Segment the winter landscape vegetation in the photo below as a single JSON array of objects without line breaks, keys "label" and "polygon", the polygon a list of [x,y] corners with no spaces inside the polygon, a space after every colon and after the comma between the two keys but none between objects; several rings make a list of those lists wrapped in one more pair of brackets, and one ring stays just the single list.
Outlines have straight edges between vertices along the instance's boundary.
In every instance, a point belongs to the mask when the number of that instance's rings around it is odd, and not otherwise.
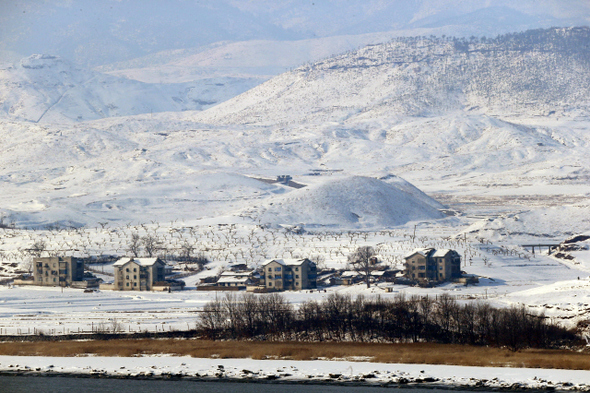
[{"label": "winter landscape vegetation", "polygon": [[[203,380],[214,379],[386,385],[466,386],[479,388],[589,390],[590,285],[590,6],[584,1],[498,2],[445,0],[344,2],[252,1],[223,0],[139,7],[131,1],[2,4],[0,20],[0,320],[0,371],[5,374],[50,374]],[[158,258],[168,265],[163,291],[117,291],[114,281],[124,257]],[[102,281],[102,287],[31,286],[38,261],[51,257],[83,258],[87,282]],[[462,279],[418,283],[406,262],[413,252],[429,249],[457,251]],[[308,260],[317,270],[316,284],[304,290],[269,291],[266,263]],[[237,280],[247,270],[249,291],[224,291],[216,282]]]}]

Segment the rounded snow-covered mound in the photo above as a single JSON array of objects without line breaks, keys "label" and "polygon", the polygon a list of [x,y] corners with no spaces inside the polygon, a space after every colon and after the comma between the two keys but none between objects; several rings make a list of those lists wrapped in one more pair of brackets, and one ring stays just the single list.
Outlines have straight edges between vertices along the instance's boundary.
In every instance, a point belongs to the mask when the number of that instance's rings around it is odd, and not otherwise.
[{"label": "rounded snow-covered mound", "polygon": [[299,224],[364,228],[387,227],[399,226],[411,221],[426,220],[443,218],[444,214],[435,207],[442,206],[402,179],[392,184],[373,178],[354,176],[326,182],[318,185],[314,185],[294,191],[268,202],[259,210],[257,220],[263,223],[279,225],[284,224]]}]

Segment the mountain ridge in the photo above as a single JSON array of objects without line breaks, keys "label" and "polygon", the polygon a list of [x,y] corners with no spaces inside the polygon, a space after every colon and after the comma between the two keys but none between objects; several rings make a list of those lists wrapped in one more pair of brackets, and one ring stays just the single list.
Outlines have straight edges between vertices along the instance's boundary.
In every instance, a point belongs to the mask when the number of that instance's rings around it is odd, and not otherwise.
[{"label": "mountain ridge", "polygon": [[423,37],[397,38],[388,43],[368,46],[352,52],[302,67],[279,76],[245,93],[195,116],[199,121],[229,124],[259,123],[258,118],[265,119],[261,124],[283,123],[288,115],[291,122],[328,121],[345,121],[368,111],[373,117],[380,116],[384,110],[404,116],[426,116],[456,110],[475,110],[492,113],[503,111],[549,113],[556,110],[566,111],[573,107],[587,109],[590,104],[590,75],[588,71],[590,62],[590,27],[536,30],[500,36],[494,39],[427,38]]}]

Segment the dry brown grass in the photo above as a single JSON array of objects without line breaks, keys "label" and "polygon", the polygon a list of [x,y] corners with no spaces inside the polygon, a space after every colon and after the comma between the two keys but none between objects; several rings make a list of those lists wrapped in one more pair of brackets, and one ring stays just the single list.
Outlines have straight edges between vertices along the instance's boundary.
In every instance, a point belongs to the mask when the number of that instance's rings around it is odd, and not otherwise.
[{"label": "dry brown grass", "polygon": [[134,356],[144,354],[168,354],[206,358],[210,357],[229,358],[251,358],[255,359],[278,358],[301,360],[366,357],[375,362],[394,363],[412,363],[478,366],[513,366],[517,367],[573,369],[590,370],[590,356],[586,353],[563,350],[524,350],[516,352],[498,348],[420,343],[416,344],[335,343],[270,342],[220,341],[173,339],[133,339],[135,340],[89,341],[25,342],[0,342],[0,355],[41,356],[83,356],[91,354],[98,356]]}]

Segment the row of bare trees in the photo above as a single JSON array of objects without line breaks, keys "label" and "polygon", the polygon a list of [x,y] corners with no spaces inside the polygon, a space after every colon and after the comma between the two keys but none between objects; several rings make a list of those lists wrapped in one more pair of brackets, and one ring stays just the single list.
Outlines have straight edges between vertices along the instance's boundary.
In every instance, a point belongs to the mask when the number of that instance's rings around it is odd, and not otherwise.
[{"label": "row of bare trees", "polygon": [[402,295],[393,298],[350,296],[332,294],[322,301],[308,301],[296,309],[279,294],[262,295],[246,294],[239,296],[230,294],[208,303],[201,314],[198,325],[201,334],[212,339],[245,339],[323,341],[394,342],[431,342],[497,346],[517,350],[528,347],[541,348],[555,347],[575,342],[578,338],[574,333],[558,326],[542,315],[531,314],[523,305],[506,308],[495,308],[486,303],[474,303],[460,304],[447,294],[435,298],[415,296],[407,298]]}]

